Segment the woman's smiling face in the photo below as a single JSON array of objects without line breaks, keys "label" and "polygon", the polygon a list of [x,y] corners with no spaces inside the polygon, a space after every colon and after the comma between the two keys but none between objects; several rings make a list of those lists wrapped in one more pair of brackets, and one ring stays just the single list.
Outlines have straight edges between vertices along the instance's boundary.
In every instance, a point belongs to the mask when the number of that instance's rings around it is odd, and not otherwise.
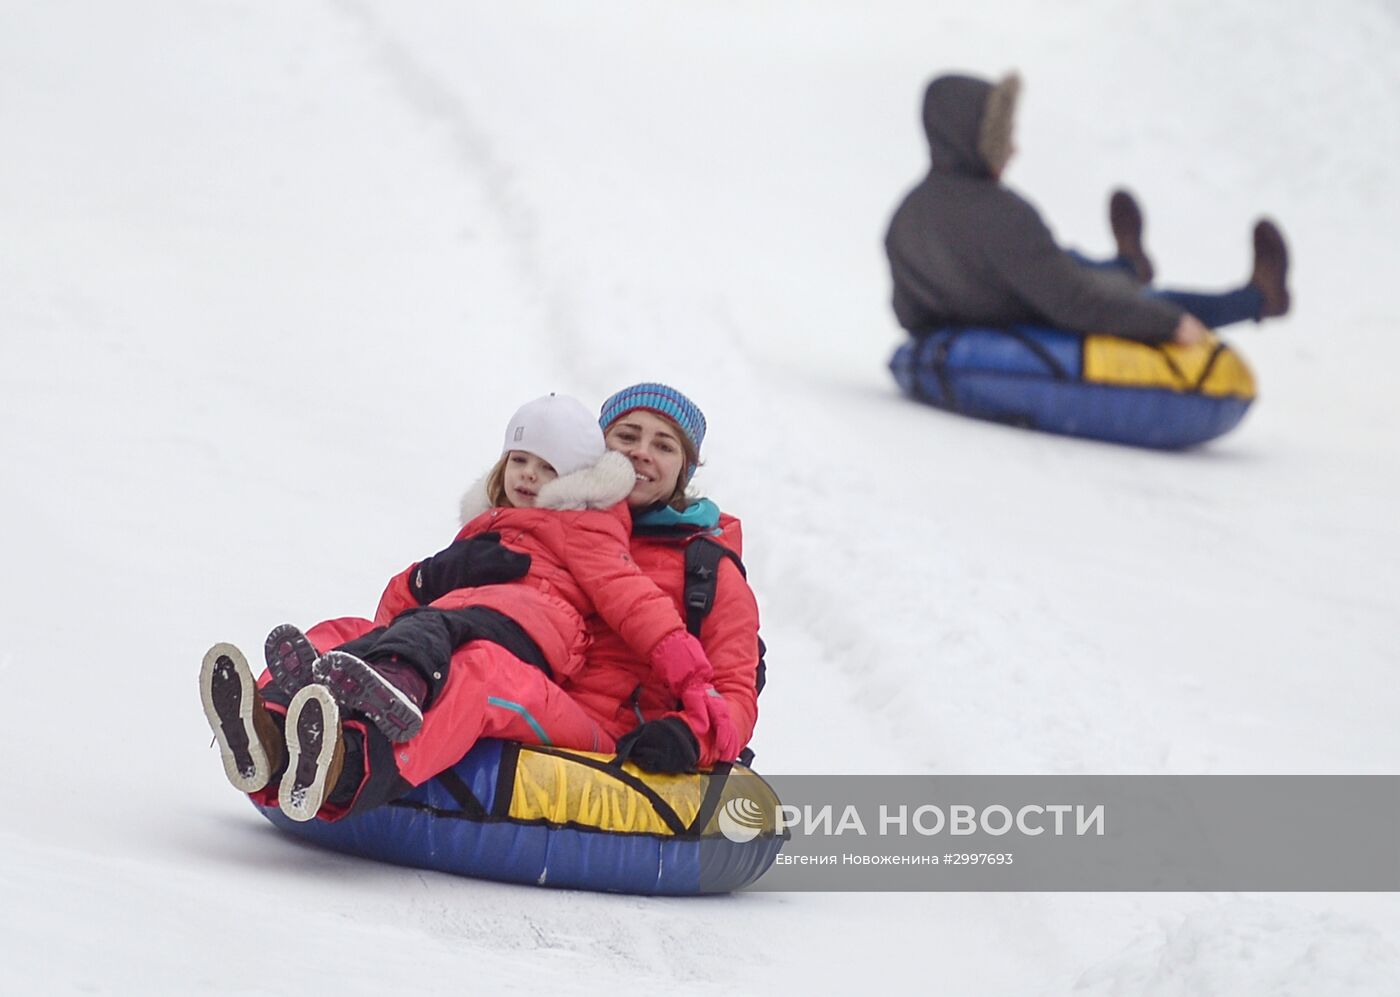
[{"label": "woman's smiling face", "polygon": [[637,409],[623,414],[606,429],[605,440],[608,448],[620,452],[629,458],[636,473],[636,484],[626,500],[630,507],[640,509],[662,502],[669,502],[675,493],[682,473],[686,465],[686,453],[678,431],[671,421],[651,411]]}]

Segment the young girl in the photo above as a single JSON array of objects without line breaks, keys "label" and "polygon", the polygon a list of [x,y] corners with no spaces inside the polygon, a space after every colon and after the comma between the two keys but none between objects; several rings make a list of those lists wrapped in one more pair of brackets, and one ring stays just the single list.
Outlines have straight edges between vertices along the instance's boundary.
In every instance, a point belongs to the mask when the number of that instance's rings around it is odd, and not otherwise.
[{"label": "young girl", "polygon": [[[587,617],[596,614],[638,654],[681,702],[686,720],[700,735],[709,732],[732,760],[739,746],[727,713],[710,684],[712,668],[697,640],[688,633],[671,599],[637,568],[629,553],[631,519],[626,500],[638,481],[630,460],[606,448],[596,419],[576,399],[552,395],[525,404],[508,423],[501,459],[462,499],[462,529],[453,543],[496,536],[504,551],[529,556],[529,573],[515,582],[458,589],[420,607],[424,561],[411,566],[389,582],[376,615],[376,628],[318,657],[311,641],[291,626],[276,628],[266,646],[270,678],[290,698],[285,723],[286,767],[277,796],[280,808],[294,820],[311,820],[334,788],[344,761],[339,710],[364,714],[391,742],[407,742],[423,726],[423,713],[449,678],[448,664],[457,645],[481,639],[497,642],[559,682],[579,672],[588,643]],[[258,698],[242,679],[238,706],[219,708],[214,674],[202,680],[206,713],[220,743],[230,780],[246,793],[267,785],[284,754],[268,731],[276,728],[244,705]]]}]

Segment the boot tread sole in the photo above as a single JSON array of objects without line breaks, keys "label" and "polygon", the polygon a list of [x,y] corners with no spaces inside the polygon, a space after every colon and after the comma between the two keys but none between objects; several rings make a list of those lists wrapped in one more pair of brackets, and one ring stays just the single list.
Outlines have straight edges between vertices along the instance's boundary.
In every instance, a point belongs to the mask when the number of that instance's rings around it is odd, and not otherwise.
[{"label": "boot tread sole", "polygon": [[421,730],[423,719],[421,709],[363,660],[346,652],[332,650],[318,658],[313,670],[315,680],[329,689],[341,708],[363,714],[392,742],[401,743],[410,739]]},{"label": "boot tread sole", "polygon": [[279,787],[278,800],[281,811],[293,821],[306,822],[314,819],[329,792],[327,784],[328,772],[339,735],[339,708],[329,691],[322,686],[312,684],[303,687],[292,700],[287,714],[287,730],[288,764]]},{"label": "boot tread sole", "polygon": [[293,696],[302,688],[313,681],[313,667],[317,657],[316,650],[299,628],[290,624],[282,624],[273,629],[266,639],[264,648],[266,665],[274,683],[289,696]]},{"label": "boot tread sole", "polygon": [[220,642],[209,649],[203,659],[200,676],[201,698],[206,718],[219,746],[226,776],[234,787],[245,793],[255,792],[265,787],[271,779],[271,766],[266,752],[254,725],[257,687],[245,658],[235,645]]}]

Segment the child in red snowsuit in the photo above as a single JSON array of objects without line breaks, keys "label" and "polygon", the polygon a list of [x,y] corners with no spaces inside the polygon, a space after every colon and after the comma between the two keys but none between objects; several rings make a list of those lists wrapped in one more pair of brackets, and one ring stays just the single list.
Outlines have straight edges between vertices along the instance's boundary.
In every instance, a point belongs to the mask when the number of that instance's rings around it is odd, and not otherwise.
[{"label": "child in red snowsuit", "polygon": [[[529,572],[516,582],[460,588],[421,606],[435,558],[413,565],[390,581],[373,622],[353,619],[328,620],[303,636],[292,627],[278,627],[267,640],[268,675],[256,692],[241,656],[227,644],[210,650],[201,682],[207,715],[223,750],[226,771],[236,786],[271,804],[272,783],[284,755],[287,761],[274,801],[294,820],[336,816],[382,802],[455,762],[479,736],[502,736],[599,750],[610,740],[563,692],[550,685],[578,674],[589,641],[587,619],[595,613],[637,653],[683,704],[685,721],[699,734],[708,733],[730,760],[740,748],[724,703],[710,686],[711,665],[666,596],[633,563],[628,552],[631,522],[625,499],[637,479],[629,460],[605,449],[597,421],[572,398],[546,396],[522,407],[509,424],[500,462],[465,496],[458,542],[499,543],[501,562],[519,564],[528,554]],[[450,719],[422,713],[452,681],[458,682]],[[365,716],[399,750],[380,744],[356,715]],[[472,642],[485,644],[463,664],[453,652]],[[285,701],[284,742],[266,711],[280,712]],[[366,793],[377,763],[381,774],[392,767],[392,775]],[[347,740],[360,749],[344,778]],[[463,696],[464,682],[480,685],[480,696]],[[543,719],[520,706],[545,704]]]}]

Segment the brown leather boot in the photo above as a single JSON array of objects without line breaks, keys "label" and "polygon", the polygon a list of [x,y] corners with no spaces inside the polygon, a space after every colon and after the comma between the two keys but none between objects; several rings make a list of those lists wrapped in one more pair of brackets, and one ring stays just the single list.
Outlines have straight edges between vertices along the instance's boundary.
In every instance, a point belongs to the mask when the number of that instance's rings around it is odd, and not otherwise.
[{"label": "brown leather boot", "polygon": [[1260,318],[1278,317],[1287,314],[1291,306],[1291,297],[1287,287],[1288,251],[1280,230],[1273,222],[1263,219],[1256,224],[1253,234],[1254,266],[1250,281],[1259,291],[1263,299]]},{"label": "brown leather boot", "polygon": [[200,677],[201,697],[206,718],[220,748],[225,774],[234,787],[245,793],[257,792],[267,786],[285,762],[286,748],[283,736],[267,709],[243,654],[233,644],[219,643],[210,648],[204,657]]},{"label": "brown leather boot", "polygon": [[339,779],[344,768],[345,750],[339,707],[328,688],[318,684],[303,686],[289,705],[286,721],[288,759],[286,769],[279,786],[278,803],[282,812],[293,821],[304,822],[314,819]]},{"label": "brown leather boot", "polygon": [[1141,211],[1134,197],[1127,190],[1119,189],[1112,194],[1109,204],[1109,214],[1110,226],[1116,242],[1118,256],[1130,264],[1138,281],[1144,285],[1150,283],[1154,275],[1154,268],[1144,249],[1142,242],[1144,223]]}]

